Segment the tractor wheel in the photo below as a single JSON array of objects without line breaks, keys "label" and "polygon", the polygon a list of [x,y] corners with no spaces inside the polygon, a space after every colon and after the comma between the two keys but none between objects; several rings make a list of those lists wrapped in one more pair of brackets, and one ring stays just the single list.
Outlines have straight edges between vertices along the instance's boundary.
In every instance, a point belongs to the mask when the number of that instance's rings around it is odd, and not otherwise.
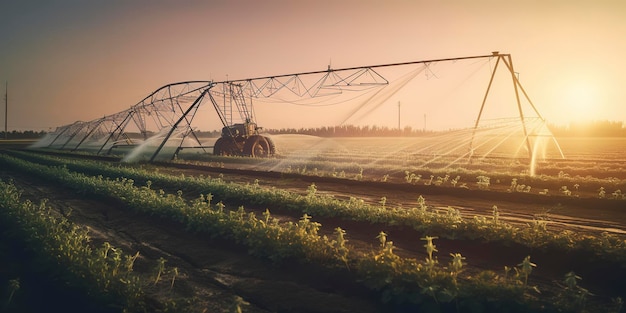
[{"label": "tractor wheel", "polygon": [[263,138],[265,138],[268,143],[269,147],[269,154],[270,156],[275,154],[276,153],[276,149],[275,145],[273,141],[270,137],[263,136]]},{"label": "tractor wheel", "polygon": [[244,148],[244,154],[248,156],[255,157],[267,157],[271,155],[270,143],[264,136],[255,135],[248,138],[245,143]]},{"label": "tractor wheel", "polygon": [[216,155],[231,156],[236,155],[240,155],[241,152],[235,141],[231,138],[219,137],[214,145],[213,154]]}]

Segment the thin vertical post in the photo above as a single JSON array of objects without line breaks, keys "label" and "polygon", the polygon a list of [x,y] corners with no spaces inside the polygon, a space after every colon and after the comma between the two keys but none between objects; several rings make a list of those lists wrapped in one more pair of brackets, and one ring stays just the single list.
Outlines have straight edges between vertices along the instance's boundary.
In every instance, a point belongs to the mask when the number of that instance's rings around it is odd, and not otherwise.
[{"label": "thin vertical post", "polygon": [[9,139],[8,138],[8,80],[5,84],[5,125],[5,140]]}]

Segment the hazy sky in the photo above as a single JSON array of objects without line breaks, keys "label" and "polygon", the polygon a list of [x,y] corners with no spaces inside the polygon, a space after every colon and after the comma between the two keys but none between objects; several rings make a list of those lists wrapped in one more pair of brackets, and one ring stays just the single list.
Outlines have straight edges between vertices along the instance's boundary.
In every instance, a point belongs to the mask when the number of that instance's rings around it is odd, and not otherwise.
[{"label": "hazy sky", "polygon": [[[59,1],[0,0],[0,79],[4,96],[4,82],[9,81],[9,129],[26,130],[45,130],[79,120],[91,120],[129,108],[156,89],[168,83],[191,80],[225,80],[322,70],[332,63],[333,68],[488,54],[493,50],[511,54],[521,82],[540,113],[550,122],[562,124],[581,119],[626,121],[626,2],[622,0],[549,0],[513,1],[461,0],[397,1],[286,0],[176,1],[141,0]],[[275,117],[263,127],[283,128],[292,117],[278,108]],[[422,111],[416,110],[402,119],[405,125],[422,128]],[[408,106],[417,100],[410,98],[400,100]],[[322,126],[337,121],[321,119],[318,124]]]}]

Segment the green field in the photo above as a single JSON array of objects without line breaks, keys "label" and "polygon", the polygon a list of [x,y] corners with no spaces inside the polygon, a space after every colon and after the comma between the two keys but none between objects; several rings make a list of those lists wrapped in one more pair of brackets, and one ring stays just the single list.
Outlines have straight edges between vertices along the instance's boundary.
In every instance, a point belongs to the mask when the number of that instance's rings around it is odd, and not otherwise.
[{"label": "green field", "polygon": [[[24,241],[29,257],[46,270],[36,272],[48,283],[75,286],[70,296],[50,292],[51,298],[74,297],[76,307],[107,307],[102,311],[229,312],[234,308],[249,312],[599,312],[621,312],[626,283],[626,218],[622,211],[626,200],[626,171],[621,153],[626,141],[620,138],[565,138],[558,141],[566,158],[536,158],[535,175],[530,175],[529,156],[506,157],[504,144],[491,154],[469,160],[463,153],[434,153],[448,147],[459,151],[468,150],[434,138],[323,138],[308,136],[272,136],[280,152],[273,158],[224,157],[183,150],[174,161],[155,164],[118,162],[121,159],[49,150],[4,150],[0,155],[4,215],[1,221],[6,227],[1,248],[12,252]],[[0,274],[8,309],[27,307],[27,297],[42,297],[42,290],[31,288],[36,279],[17,267],[27,255],[11,253],[2,261],[14,270]],[[40,207],[28,201],[46,196],[52,199]]]}]

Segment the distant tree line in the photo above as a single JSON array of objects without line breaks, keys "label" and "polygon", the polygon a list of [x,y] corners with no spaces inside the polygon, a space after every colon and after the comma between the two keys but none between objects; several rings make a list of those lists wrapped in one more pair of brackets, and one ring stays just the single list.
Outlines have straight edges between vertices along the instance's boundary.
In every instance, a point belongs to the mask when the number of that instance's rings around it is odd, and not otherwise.
[{"label": "distant tree line", "polygon": [[597,121],[587,122],[571,123],[567,126],[548,125],[553,134],[558,137],[626,137],[626,128],[623,122],[619,121],[608,121]]},{"label": "distant tree line", "polygon": [[[294,128],[264,129],[264,132],[270,134],[292,134],[309,135],[323,137],[414,137],[444,132],[440,131],[417,129],[407,126],[402,129],[392,128],[385,126],[375,126],[342,125],[340,126],[328,126],[309,128]],[[594,122],[576,123],[571,123],[565,126],[550,124],[548,126],[552,133],[558,137],[626,137],[626,126],[623,122],[617,121],[592,121]],[[7,139],[37,139],[42,137],[47,133],[44,131],[14,131],[8,132]],[[221,134],[221,130],[214,130],[212,131],[196,131],[196,135],[200,137],[219,137]],[[131,133],[130,136],[139,138],[144,136],[137,133]],[[0,139],[5,139],[5,134],[3,130],[0,134]]]},{"label": "distant tree line", "polygon": [[[400,130],[397,128],[391,128],[384,126],[367,126],[344,125],[340,126],[328,126],[312,128],[295,128],[265,129],[268,134],[293,134],[310,135],[323,137],[409,137],[422,136],[437,133],[448,132],[446,131],[437,131],[418,129],[414,129],[408,126]],[[623,122],[617,121],[595,121],[583,123],[572,123],[567,126],[561,126],[550,124],[548,126],[552,133],[558,137],[626,137],[626,126]]]},{"label": "distant tree line", "polygon": [[34,131],[30,130],[24,131],[18,131],[14,130],[6,133],[4,131],[0,132],[0,139],[5,139],[5,137],[8,139],[37,139],[42,137],[47,133],[44,131]]},{"label": "distant tree line", "polygon": [[343,125],[339,126],[327,126],[312,128],[298,128],[266,129],[265,133],[274,134],[293,134],[310,135],[322,137],[383,137],[422,136],[427,134],[431,134],[436,132],[419,129],[414,129],[410,126],[407,126],[402,129],[374,125],[372,126]]}]

